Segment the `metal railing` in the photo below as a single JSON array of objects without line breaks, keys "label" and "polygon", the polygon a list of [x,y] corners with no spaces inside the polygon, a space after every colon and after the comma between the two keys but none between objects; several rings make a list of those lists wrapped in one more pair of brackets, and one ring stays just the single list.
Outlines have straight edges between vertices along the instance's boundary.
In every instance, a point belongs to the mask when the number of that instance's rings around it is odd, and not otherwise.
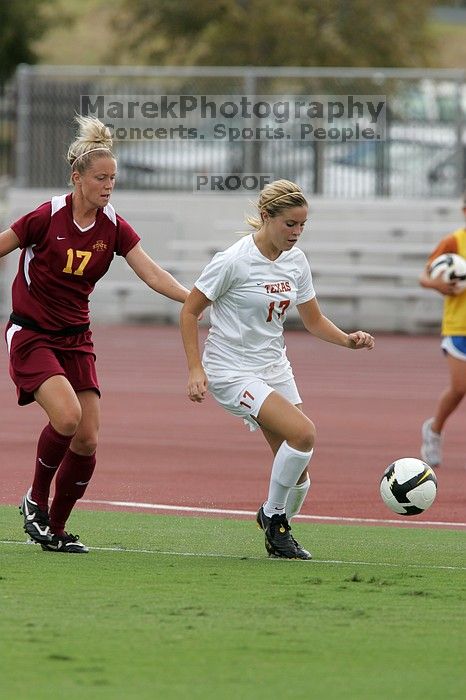
[{"label": "metal railing", "polygon": [[14,148],[16,129],[16,112],[15,95],[13,85],[9,84],[4,85],[0,84],[0,195],[5,184],[14,174]]},{"label": "metal railing", "polygon": [[[15,119],[11,119],[11,98],[6,122],[0,107],[0,140],[6,123],[9,139],[15,141],[15,166],[8,160],[7,172],[15,175],[15,185],[22,187],[61,187],[67,182],[70,172],[63,156],[74,135],[73,115],[82,110],[82,95],[119,96],[124,100],[143,96],[148,100],[161,95],[274,97],[280,101],[289,96],[386,96],[386,127],[384,140],[353,141],[286,138],[282,139],[194,140],[180,138],[124,140],[115,143],[119,166],[119,187],[129,189],[193,191],[195,174],[229,173],[238,174],[264,173],[273,178],[284,177],[298,182],[310,193],[341,198],[404,197],[458,197],[464,190],[466,141],[466,71],[397,69],[183,67],[104,67],[24,66],[18,68],[13,85],[15,96]],[[162,123],[155,115],[150,122],[156,130]],[[136,122],[129,117],[123,123],[127,127]],[[234,123],[241,128],[241,119]]]}]

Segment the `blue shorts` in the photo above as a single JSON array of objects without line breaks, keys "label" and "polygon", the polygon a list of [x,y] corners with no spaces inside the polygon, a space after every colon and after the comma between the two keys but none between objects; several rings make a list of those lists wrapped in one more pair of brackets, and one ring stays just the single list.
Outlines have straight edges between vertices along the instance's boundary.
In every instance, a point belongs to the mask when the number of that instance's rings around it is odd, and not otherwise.
[{"label": "blue shorts", "polygon": [[449,355],[457,359],[466,361],[466,336],[444,336],[442,339],[441,346],[444,353]]}]

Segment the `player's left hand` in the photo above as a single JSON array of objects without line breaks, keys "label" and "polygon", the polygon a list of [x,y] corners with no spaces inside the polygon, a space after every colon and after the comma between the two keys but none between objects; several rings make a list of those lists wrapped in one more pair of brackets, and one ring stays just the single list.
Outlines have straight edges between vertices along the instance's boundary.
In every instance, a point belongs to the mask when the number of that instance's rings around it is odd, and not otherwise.
[{"label": "player's left hand", "polygon": [[368,333],[360,330],[355,332],[348,334],[347,339],[347,347],[351,349],[360,349],[365,348],[369,350],[373,349],[375,342],[374,337]]}]

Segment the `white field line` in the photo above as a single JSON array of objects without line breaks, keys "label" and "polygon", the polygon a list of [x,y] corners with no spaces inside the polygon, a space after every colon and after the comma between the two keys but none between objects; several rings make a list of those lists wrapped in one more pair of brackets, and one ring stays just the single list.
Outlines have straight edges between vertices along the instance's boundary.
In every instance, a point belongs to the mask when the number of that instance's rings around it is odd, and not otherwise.
[{"label": "white field line", "polygon": [[[213,508],[170,505],[136,502],[97,500],[82,499],[80,502],[89,504],[104,505],[126,508],[141,508],[153,510],[224,515],[234,515],[250,517],[256,517],[256,511]],[[413,521],[412,517],[406,518],[402,516],[398,519],[364,518],[333,516],[309,515],[299,514],[293,518],[295,519],[314,521],[345,522],[351,522],[365,524],[389,524],[415,526],[438,526],[460,528],[466,528],[466,523],[460,522],[430,521]]]},{"label": "white field line", "polygon": [[[96,551],[118,553],[125,553],[148,554],[163,556],[173,556],[203,558],[212,558],[277,562],[290,561],[288,560],[269,558],[265,556],[250,556],[205,552],[191,552],[169,551],[141,549],[115,547],[90,547],[90,551]],[[369,566],[374,566],[392,568],[406,568],[434,570],[466,571],[466,566],[434,565],[415,564],[380,562],[374,562],[355,560],[325,560],[313,559],[306,562],[309,565],[313,564],[334,565]],[[39,546],[30,541],[18,541],[0,540],[0,545],[28,545]],[[290,560],[294,562],[299,560]]]}]

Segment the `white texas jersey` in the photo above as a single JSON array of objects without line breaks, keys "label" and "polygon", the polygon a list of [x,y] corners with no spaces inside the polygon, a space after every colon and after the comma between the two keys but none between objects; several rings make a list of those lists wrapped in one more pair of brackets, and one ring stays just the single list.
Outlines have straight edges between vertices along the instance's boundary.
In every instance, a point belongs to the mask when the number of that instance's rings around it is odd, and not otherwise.
[{"label": "white texas jersey", "polygon": [[253,235],[249,234],[222,252],[216,254],[195,283],[196,288],[213,302],[210,313],[211,327],[206,342],[203,361],[207,373],[257,371],[286,360],[286,351],[283,338],[283,325],[287,311],[295,305],[310,301],[315,295],[310,268],[304,253],[298,247],[281,253],[274,262],[262,255],[254,242]]}]

